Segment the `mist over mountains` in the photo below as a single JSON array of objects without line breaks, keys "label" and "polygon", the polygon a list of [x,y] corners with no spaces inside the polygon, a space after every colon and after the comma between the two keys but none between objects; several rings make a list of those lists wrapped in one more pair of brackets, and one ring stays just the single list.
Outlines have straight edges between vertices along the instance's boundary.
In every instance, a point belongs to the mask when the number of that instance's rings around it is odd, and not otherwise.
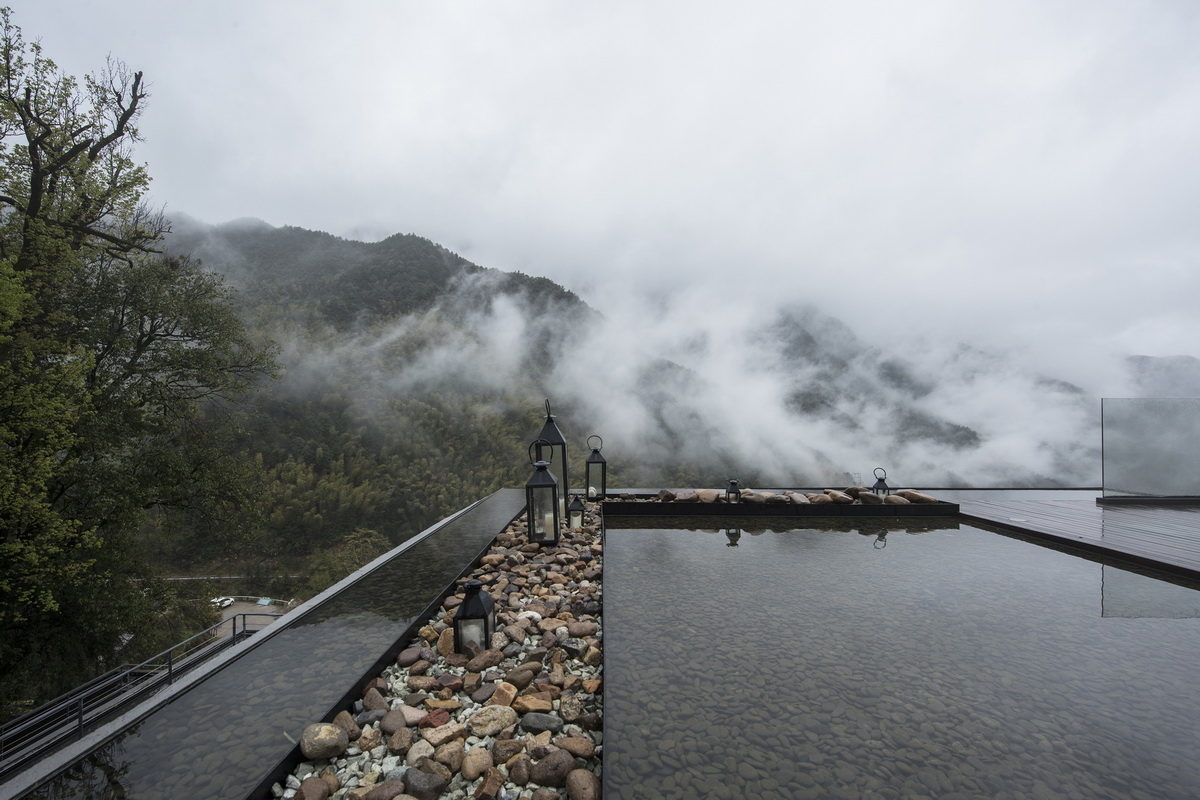
[{"label": "mist over mountains", "polygon": [[[581,467],[586,437],[601,434],[617,486],[717,485],[730,476],[761,486],[839,485],[869,478],[873,467],[884,466],[894,486],[1010,486],[1099,485],[1099,397],[1095,390],[1040,373],[1013,357],[950,340],[865,342],[847,325],[812,306],[753,307],[639,298],[627,308],[592,309],[572,293],[546,279],[481,267],[417,235],[396,235],[372,244],[345,240],[328,234],[246,220],[215,226],[179,217],[167,244],[173,252],[190,252],[230,281],[252,327],[282,344],[285,378],[263,392],[268,404],[337,392],[345,399],[351,432],[367,441],[380,426],[409,432],[432,452],[445,445],[404,419],[403,406],[434,397],[466,430],[486,419],[502,423],[501,441],[489,441],[487,451],[514,483],[525,480],[524,446],[539,430],[541,397],[549,397]],[[1139,356],[1122,364],[1124,395],[1200,394],[1200,366],[1195,358],[1159,359]]]}]

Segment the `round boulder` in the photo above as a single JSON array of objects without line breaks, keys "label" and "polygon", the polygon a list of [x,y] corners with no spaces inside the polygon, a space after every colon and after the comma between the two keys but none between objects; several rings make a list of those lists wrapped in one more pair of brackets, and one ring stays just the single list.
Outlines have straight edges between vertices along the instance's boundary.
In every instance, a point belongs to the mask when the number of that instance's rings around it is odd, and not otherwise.
[{"label": "round boulder", "polygon": [[349,738],[345,730],[338,726],[326,723],[317,723],[306,727],[300,741],[301,750],[306,759],[313,760],[335,758],[343,754],[349,745]]}]

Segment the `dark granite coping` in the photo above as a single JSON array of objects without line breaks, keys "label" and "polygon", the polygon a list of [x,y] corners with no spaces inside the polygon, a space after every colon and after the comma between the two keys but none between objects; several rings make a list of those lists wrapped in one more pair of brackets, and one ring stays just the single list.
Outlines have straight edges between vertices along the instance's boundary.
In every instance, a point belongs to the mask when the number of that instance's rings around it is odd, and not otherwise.
[{"label": "dark granite coping", "polygon": [[890,518],[955,516],[959,511],[959,504],[940,501],[935,504],[881,505],[765,503],[735,503],[662,502],[648,499],[642,500],[607,500],[601,504],[604,517],[734,517],[855,517]]}]

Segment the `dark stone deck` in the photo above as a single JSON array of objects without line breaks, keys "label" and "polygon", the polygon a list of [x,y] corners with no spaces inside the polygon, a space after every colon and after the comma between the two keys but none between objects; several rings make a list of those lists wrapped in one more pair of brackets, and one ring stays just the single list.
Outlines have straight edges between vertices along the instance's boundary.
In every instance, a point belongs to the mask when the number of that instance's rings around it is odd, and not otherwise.
[{"label": "dark stone deck", "polygon": [[1069,545],[1090,552],[1112,555],[1141,565],[1192,578],[1200,578],[1200,506],[1171,505],[1167,506],[1143,505],[1101,506],[1092,498],[1022,500],[1012,499],[980,500],[962,498],[960,502],[960,514],[965,520],[982,522],[1037,538]]}]

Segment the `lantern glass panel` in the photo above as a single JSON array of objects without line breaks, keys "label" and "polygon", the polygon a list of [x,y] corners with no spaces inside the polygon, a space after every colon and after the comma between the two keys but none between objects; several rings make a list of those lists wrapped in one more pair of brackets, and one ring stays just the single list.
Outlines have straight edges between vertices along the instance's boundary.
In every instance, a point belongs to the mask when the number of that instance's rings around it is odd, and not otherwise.
[{"label": "lantern glass panel", "polygon": [[487,637],[487,627],[485,619],[466,619],[457,621],[459,634],[459,652],[465,653],[475,649],[482,651],[487,649],[489,643],[485,641]]},{"label": "lantern glass panel", "polygon": [[600,500],[604,499],[606,492],[606,465],[603,461],[599,462],[589,460],[586,467],[587,496],[589,500]]},{"label": "lantern glass panel", "polygon": [[555,508],[556,494],[556,486],[544,486],[530,487],[528,491],[530,541],[556,541],[558,537],[558,513],[559,509]]}]

